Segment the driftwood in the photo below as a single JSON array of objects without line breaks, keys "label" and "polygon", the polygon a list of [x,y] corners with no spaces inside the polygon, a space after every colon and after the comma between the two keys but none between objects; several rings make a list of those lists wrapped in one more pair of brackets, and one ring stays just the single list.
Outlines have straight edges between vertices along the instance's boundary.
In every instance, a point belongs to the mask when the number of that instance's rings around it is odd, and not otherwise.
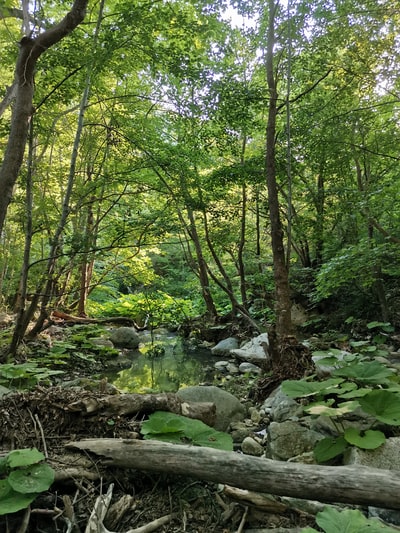
[{"label": "driftwood", "polygon": [[133,415],[137,413],[151,413],[155,411],[166,411],[192,418],[199,419],[211,427],[214,425],[216,416],[216,407],[214,403],[208,402],[185,402],[173,393],[143,394],[127,394],[98,396],[89,396],[81,398],[75,402],[69,404],[67,408],[70,411],[79,411],[86,415],[100,414],[103,416],[126,416]]},{"label": "driftwood", "polygon": [[66,447],[92,453],[101,457],[100,463],[104,465],[184,475],[209,481],[228,484],[239,488],[277,495],[328,502],[341,502],[359,505],[367,505],[400,510],[400,473],[396,471],[389,471],[357,466],[323,466],[281,462],[208,448],[172,444],[154,441],[112,439],[88,440],[69,443]]}]

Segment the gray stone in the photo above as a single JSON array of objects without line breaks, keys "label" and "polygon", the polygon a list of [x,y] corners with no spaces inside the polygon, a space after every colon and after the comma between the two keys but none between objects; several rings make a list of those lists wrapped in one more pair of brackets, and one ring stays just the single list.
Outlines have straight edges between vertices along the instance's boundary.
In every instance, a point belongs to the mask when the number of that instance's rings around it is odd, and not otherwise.
[{"label": "gray stone", "polygon": [[233,337],[229,337],[229,338],[221,340],[218,344],[211,348],[211,351],[213,355],[229,355],[232,349],[234,349],[238,348],[239,344],[237,339]]},{"label": "gray stone", "polygon": [[118,347],[125,348],[133,349],[138,348],[140,342],[139,335],[133,327],[119,327],[112,331],[110,335],[110,339],[113,344]]},{"label": "gray stone", "polygon": [[103,346],[112,348],[115,346],[114,345],[111,340],[108,339],[104,337],[96,337],[88,339],[95,345],[98,346]]},{"label": "gray stone", "polygon": [[269,433],[269,454],[272,459],[281,460],[287,460],[291,458],[313,450],[317,442],[324,437],[320,434],[306,428],[293,421],[286,421],[281,423],[271,422],[268,429]]},{"label": "gray stone", "polygon": [[378,518],[383,521],[389,524],[400,526],[400,511],[380,508],[370,506],[368,509],[368,518]]},{"label": "gray stone", "polygon": [[353,464],[366,466],[374,468],[390,470],[400,470],[400,437],[392,437],[387,439],[385,443],[377,449],[371,450],[364,450],[353,447],[347,450],[344,457],[344,464],[349,465],[353,465]]},{"label": "gray stone", "polygon": [[231,350],[231,354],[240,359],[250,362],[263,362],[269,359],[267,355],[266,351],[268,351],[269,344],[268,333],[263,333],[257,337],[252,339],[239,348]]},{"label": "gray stone", "polygon": [[261,372],[261,368],[251,363],[247,362],[244,362],[239,365],[239,372],[242,373],[260,374]]},{"label": "gray stone", "polygon": [[215,386],[193,386],[181,389],[176,393],[180,398],[186,401],[199,402],[213,402],[216,406],[216,421],[214,425],[214,428],[220,431],[226,431],[231,423],[236,421],[243,420],[245,413],[245,408],[237,398],[231,394]]},{"label": "gray stone", "polygon": [[250,427],[245,423],[241,421],[239,422],[233,422],[231,425],[231,429],[230,433],[232,438],[235,443],[240,443],[248,436],[253,432],[253,428]]},{"label": "gray stone", "polygon": [[303,415],[303,407],[293,399],[288,397],[285,393],[282,392],[281,387],[279,387],[266,399],[262,407],[265,412],[268,413],[271,419],[276,422],[281,422],[292,419],[292,420],[297,419]]},{"label": "gray stone", "polygon": [[241,448],[244,454],[249,455],[256,456],[260,456],[264,453],[264,449],[261,444],[260,444],[250,436],[246,436],[241,444]]}]

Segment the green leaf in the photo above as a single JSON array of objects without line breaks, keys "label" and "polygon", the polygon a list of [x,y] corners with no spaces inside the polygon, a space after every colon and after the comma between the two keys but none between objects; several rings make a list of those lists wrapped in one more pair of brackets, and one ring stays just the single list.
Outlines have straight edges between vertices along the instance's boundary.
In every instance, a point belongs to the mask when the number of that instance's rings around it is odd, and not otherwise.
[{"label": "green leaf", "polygon": [[381,431],[375,430],[367,430],[363,433],[359,430],[355,428],[350,427],[345,430],[344,435],[345,440],[350,444],[354,445],[362,449],[375,449],[385,443],[386,439],[385,435]]},{"label": "green leaf", "polygon": [[9,453],[6,458],[8,466],[12,468],[32,465],[41,461],[45,459],[45,456],[35,448],[30,449],[26,449],[14,450]]},{"label": "green leaf", "polygon": [[395,530],[382,524],[380,521],[372,519],[368,519],[358,510],[354,510],[346,509],[339,511],[331,507],[326,507],[323,511],[317,514],[316,519],[318,526],[322,528],[325,533],[364,533],[367,531],[371,533],[387,533],[394,532]]},{"label": "green leaf", "polygon": [[378,420],[387,424],[396,426],[400,426],[400,395],[386,390],[373,390],[362,398],[359,399],[360,406],[365,412],[374,416]]},{"label": "green leaf", "polygon": [[332,374],[334,376],[346,377],[349,378],[366,383],[375,384],[381,384],[385,382],[386,378],[392,375],[394,371],[376,361],[370,362],[362,362],[354,363],[344,367],[334,370]]},{"label": "green leaf", "polygon": [[12,471],[7,478],[10,485],[16,492],[25,494],[30,493],[39,493],[48,489],[54,481],[54,471],[48,464],[42,463],[44,464],[36,464],[26,468]]},{"label": "green leaf", "polygon": [[230,451],[233,450],[233,443],[230,435],[223,432],[219,432],[208,426],[199,420],[189,418],[167,412],[158,411],[150,415],[149,419],[142,424],[142,433],[145,439],[153,439],[160,440],[165,442],[180,443],[188,442],[194,445],[209,447]]},{"label": "green leaf", "polygon": [[160,411],[157,411],[149,416],[148,420],[143,422],[141,427],[141,431],[143,435],[152,434],[161,434],[170,433],[183,432],[185,426],[184,421],[184,417],[180,417],[172,413]]},{"label": "green leaf", "polygon": [[327,461],[343,453],[348,446],[348,444],[342,435],[338,437],[334,438],[328,437],[321,440],[317,443],[315,447],[313,452],[314,456],[318,463],[322,463]]},{"label": "green leaf", "polygon": [[325,394],[331,393],[337,386],[345,380],[338,378],[331,378],[325,381],[317,382],[311,382],[303,380],[287,380],[282,383],[282,390],[287,396],[291,398],[312,396],[320,393]]},{"label": "green leaf", "polygon": [[9,484],[7,479],[2,479],[4,480],[0,480],[0,515],[4,515],[16,512],[27,507],[37,496],[39,494],[22,494],[14,491]]}]

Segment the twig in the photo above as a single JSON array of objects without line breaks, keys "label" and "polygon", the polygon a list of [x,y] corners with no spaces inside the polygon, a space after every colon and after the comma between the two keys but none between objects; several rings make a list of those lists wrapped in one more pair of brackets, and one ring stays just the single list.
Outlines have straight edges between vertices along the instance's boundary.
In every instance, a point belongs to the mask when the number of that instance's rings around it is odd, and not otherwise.
[{"label": "twig", "polygon": [[92,512],[85,530],[85,533],[109,533],[103,524],[103,520],[106,514],[111,501],[113,488],[115,486],[111,483],[105,496],[101,495],[97,498]]},{"label": "twig", "polygon": [[48,458],[48,455],[47,446],[43,429],[42,425],[37,414],[37,412],[34,416],[35,420],[37,424],[38,425],[42,440],[43,446],[43,452],[47,461]]},{"label": "twig", "polygon": [[240,523],[236,533],[242,533],[246,522],[248,511],[249,508],[246,506]]},{"label": "twig", "polygon": [[169,514],[152,521],[145,525],[138,528],[132,529],[127,531],[126,533],[150,533],[154,531],[160,527],[170,522],[175,516],[174,514]]},{"label": "twig", "polygon": [[25,533],[27,530],[29,523],[31,511],[31,509],[29,505],[24,514],[23,519],[16,533]]}]

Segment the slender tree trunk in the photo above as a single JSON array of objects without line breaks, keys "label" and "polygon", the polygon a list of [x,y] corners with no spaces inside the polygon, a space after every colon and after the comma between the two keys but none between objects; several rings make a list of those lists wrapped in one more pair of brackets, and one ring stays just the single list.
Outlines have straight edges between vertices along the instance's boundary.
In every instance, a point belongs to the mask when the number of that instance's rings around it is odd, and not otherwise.
[{"label": "slender tree trunk", "polygon": [[266,59],[266,71],[269,94],[268,118],[266,136],[266,177],[268,192],[269,213],[271,228],[271,237],[274,271],[276,306],[276,332],[278,340],[293,333],[293,326],[291,318],[291,304],[290,291],[284,245],[283,230],[280,216],[278,190],[276,175],[275,152],[277,105],[277,82],[274,71],[275,16],[280,2],[275,3],[274,0],[269,0],[269,17]]},{"label": "slender tree trunk", "polygon": [[13,110],[9,136],[0,171],[0,233],[2,232],[7,211],[12,198],[14,188],[23,160],[28,133],[28,126],[33,113],[34,75],[36,64],[40,56],[49,48],[61,40],[75,29],[84,20],[88,0],[75,0],[70,11],[60,23],[50,28],[34,39],[23,37],[19,44],[20,48],[15,75],[17,85],[15,103]]}]

